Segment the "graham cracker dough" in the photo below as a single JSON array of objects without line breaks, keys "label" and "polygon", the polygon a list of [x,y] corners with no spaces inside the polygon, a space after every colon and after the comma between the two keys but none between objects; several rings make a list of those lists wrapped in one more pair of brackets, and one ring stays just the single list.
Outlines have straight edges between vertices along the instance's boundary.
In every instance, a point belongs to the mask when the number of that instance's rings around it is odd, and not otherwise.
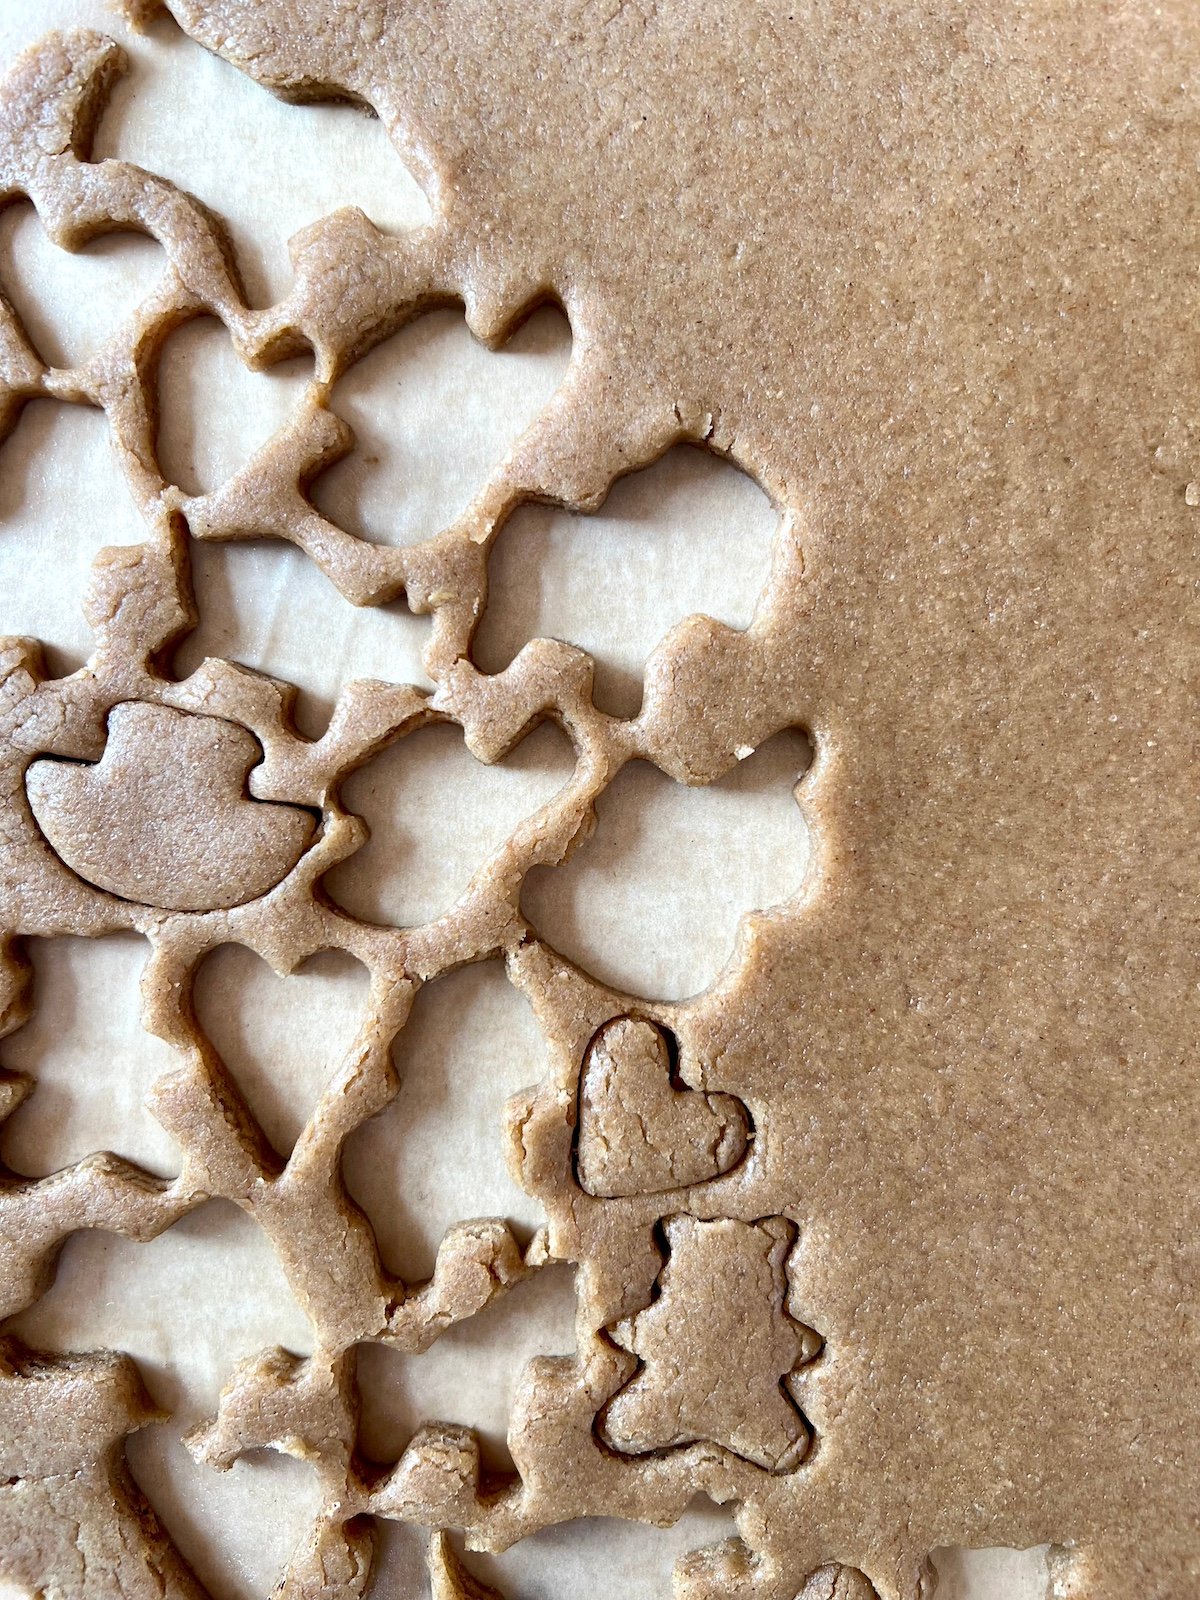
[{"label": "graham cracker dough", "polygon": [[[21,939],[138,930],[150,941],[143,1019],[179,1056],[151,1103],[185,1157],[171,1182],[109,1155],[0,1189],[0,1305],[12,1317],[46,1290],[62,1240],[84,1227],[149,1239],[213,1195],[235,1201],[261,1225],[317,1335],[311,1359],[271,1350],[239,1369],[192,1449],[217,1468],[266,1446],[314,1463],[323,1509],[276,1592],[291,1599],[364,1595],[378,1518],[428,1527],[434,1595],[487,1595],[444,1535],[490,1550],[573,1516],[675,1521],[698,1489],[734,1511],[739,1537],[688,1555],[675,1572],[681,1600],[914,1600],[939,1545],[1055,1546],[1055,1593],[1092,1600],[1186,1600],[1200,1585],[1200,1474],[1187,1441],[1197,1422],[1196,739],[1196,355],[1200,15],[1194,5],[1011,3],[495,6],[462,0],[172,0],[183,28],[279,94],[360,99],[374,109],[431,198],[432,223],[396,239],[343,210],[297,235],[288,297],[251,311],[219,221],[172,185],[124,162],[87,159],[122,51],[92,32],[52,36],[15,65],[2,91],[0,203],[25,194],[64,248],[121,227],[150,233],[168,261],[157,289],[83,367],[46,367],[11,308],[0,302],[0,430],[36,395],[104,408],[147,541],[99,557],[85,606],[96,649],[80,673],[51,679],[35,640],[0,640],[0,1035],[19,1028],[32,1004]],[[586,846],[596,799],[626,761],[648,760],[682,783],[710,784],[777,731],[807,729],[817,756],[799,791],[815,849],[800,895],[744,920],[734,957],[711,989],[678,1004],[613,991],[561,957],[521,912],[523,876]],[[596,509],[615,480],[685,439],[733,459],[780,507],[772,575],[747,630],[690,616],[652,654],[638,715],[615,720],[592,705],[592,660],[569,642],[534,639],[494,677],[471,662],[492,541],[524,500]],[[507,1116],[511,1169],[548,1218],[531,1242],[497,1219],[452,1227],[426,1285],[389,1275],[340,1175],[343,1141],[397,1093],[390,1053],[421,983],[496,954],[538,1017],[553,1069]],[[574,356],[556,395],[456,522],[405,548],[365,543],[321,516],[307,490],[354,442],[328,403],[337,376],[411,317],[456,302],[489,345],[548,298],[570,317]],[[9,1338],[0,1343],[0,1569],[35,1589],[90,1596],[200,1593],[124,1466],[123,1440],[152,1414],[133,1361],[109,1354],[45,1359]],[[321,883],[366,837],[339,786],[386,745],[435,720],[455,722],[480,761],[496,762],[548,717],[573,741],[573,778],[481,866],[455,905],[418,928],[380,927],[347,915]],[[320,740],[296,732],[290,687],[218,659],[177,680],[170,653],[194,625],[190,540],[288,539],[358,606],[404,598],[433,621],[424,688],[348,683]],[[516,1479],[491,1478],[471,1430],[428,1421],[388,1471],[358,1456],[357,1345],[417,1352],[551,1261],[577,1262],[577,1355],[530,1364],[509,1427]],[[194,1019],[190,987],[206,953],[233,941],[289,973],[317,950],[347,950],[372,974],[367,1017],[284,1163]],[[312,350],[316,376],[287,425],[220,489],[192,497],[164,480],[155,455],[157,355],[172,328],[214,314],[252,367]],[[4,1076],[0,1112],[15,1110],[30,1082]]]},{"label": "graham cracker dough", "polygon": [[26,772],[26,791],[35,820],[57,854],[80,878],[121,898],[176,910],[219,910],[258,898],[286,876],[311,842],[316,829],[312,817],[298,809],[256,804],[244,791],[247,774],[261,760],[261,751],[246,730],[228,722],[138,702],[116,705],[108,715],[108,740],[102,760],[93,768],[52,760],[35,762]]},{"label": "graham cracker dough", "polygon": [[661,1028],[633,1018],[619,1018],[605,1025],[589,1045],[580,1075],[576,1172],[580,1187],[590,1194],[610,1198],[683,1188],[724,1175],[745,1155],[751,1135],[744,1106],[732,1096],[702,1094],[672,1085],[669,1046]]}]

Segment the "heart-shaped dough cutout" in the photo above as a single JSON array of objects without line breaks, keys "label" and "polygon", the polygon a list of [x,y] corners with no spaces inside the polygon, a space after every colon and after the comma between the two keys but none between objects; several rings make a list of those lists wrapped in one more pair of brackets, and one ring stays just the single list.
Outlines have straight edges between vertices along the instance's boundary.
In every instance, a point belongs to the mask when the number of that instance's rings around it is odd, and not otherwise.
[{"label": "heart-shaped dough cutout", "polygon": [[607,1198],[674,1190],[710,1180],[728,1172],[743,1157],[750,1134],[750,1122],[743,1104],[732,1095],[679,1088],[672,1082],[670,1053],[664,1031],[650,1022],[622,1016],[604,1025],[588,1046],[580,1081],[577,1175],[583,1190]]}]

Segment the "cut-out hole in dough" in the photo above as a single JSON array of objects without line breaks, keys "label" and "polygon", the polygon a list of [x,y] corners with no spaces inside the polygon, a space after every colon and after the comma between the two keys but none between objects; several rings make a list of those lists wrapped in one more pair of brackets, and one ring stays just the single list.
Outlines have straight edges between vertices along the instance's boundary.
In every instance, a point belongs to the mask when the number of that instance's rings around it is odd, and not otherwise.
[{"label": "cut-out hole in dough", "polygon": [[510,1473],[514,1471],[506,1440],[516,1384],[528,1361],[537,1355],[571,1355],[574,1351],[574,1269],[560,1262],[543,1268],[470,1319],[453,1325],[428,1351],[413,1357],[379,1344],[360,1344],[357,1359],[358,1380],[363,1402],[359,1442],[362,1454],[375,1463],[387,1464],[397,1460],[418,1428],[426,1422],[454,1423],[474,1428],[479,1435],[484,1466],[494,1472]]},{"label": "cut-out hole in dough", "polygon": [[477,664],[487,672],[502,671],[531,637],[558,637],[586,649],[595,657],[595,704],[614,715],[634,716],[641,704],[644,662],[674,624],[699,611],[733,627],[746,628],[768,578],[778,515],[756,483],[727,461],[695,447],[679,445],[650,467],[617,481],[599,513],[583,516],[545,505],[519,506],[505,526],[489,558],[489,602],[472,650]]},{"label": "cut-out hole in dough", "polygon": [[937,1576],[936,1600],[1045,1600],[1049,1593],[1048,1546],[1025,1549],[944,1547],[933,1551],[931,1559]]},{"label": "cut-out hole in dough", "polygon": [[291,683],[300,690],[294,715],[299,729],[312,739],[324,733],[338,693],[355,678],[430,686],[420,657],[432,627],[428,618],[414,616],[402,601],[362,609],[347,603],[316,565],[300,549],[280,541],[254,541],[250,543],[192,543],[192,583],[200,621],[175,654],[175,671],[180,677],[190,674],[208,657],[228,659]]},{"label": "cut-out hole in dough", "polygon": [[335,387],[331,406],[355,430],[355,450],[314,481],[312,500],[329,520],[360,537],[395,545],[412,544],[436,533],[464,510],[557,389],[570,357],[570,329],[561,311],[547,307],[535,313],[497,353],[473,339],[460,312],[438,311],[418,318],[355,364]]},{"label": "cut-out hole in dough", "polygon": [[239,360],[224,326],[214,317],[198,317],[177,328],[164,343],[158,362],[158,414],[157,454],[164,477],[190,495],[206,494],[220,487],[243,466],[266,441],[283,428],[303,400],[314,367],[311,356],[295,357],[257,373]]},{"label": "cut-out hole in dough", "polygon": [[445,913],[466,889],[473,875],[524,819],[540,808],[568,781],[574,769],[574,750],[554,725],[544,722],[501,762],[490,767],[476,760],[464,745],[461,729],[449,723],[426,727],[396,742],[348,779],[341,791],[345,806],[365,819],[372,833],[367,844],[328,874],[324,884],[338,904],[366,921],[412,927]]},{"label": "cut-out hole in dough", "polygon": [[215,1412],[218,1396],[236,1362],[277,1344],[300,1354],[311,1353],[311,1327],[295,1302],[265,1236],[246,1215],[226,1201],[211,1201],[146,1245],[94,1231],[74,1234],[66,1242],[52,1289],[34,1306],[5,1326],[35,1348],[54,1351],[121,1349],[136,1358],[153,1400],[173,1413],[169,1421],[145,1428],[130,1437],[126,1451],[135,1476],[184,1556],[211,1593],[233,1600],[257,1600],[269,1591],[315,1515],[320,1498],[311,1469],[274,1452],[258,1452],[225,1474],[194,1462],[181,1437]]},{"label": "cut-out hole in dough", "polygon": [[502,1217],[531,1232],[544,1220],[538,1204],[521,1190],[508,1173],[503,1154],[503,1111],[508,1098],[539,1081],[547,1069],[544,1042],[527,1002],[507,981],[499,961],[472,964],[421,989],[393,1052],[402,1087],[389,1106],[350,1135],[343,1152],[343,1168],[349,1191],[371,1219],[385,1264],[407,1282],[423,1281],[431,1276],[438,1244],[452,1223],[480,1217]]},{"label": "cut-out hole in dough", "polygon": [[[375,1554],[369,1583],[363,1600],[428,1600],[431,1592],[426,1559],[427,1531],[414,1525],[381,1518],[375,1522]],[[17,1600],[28,1600],[23,1594]],[[6,1599],[0,1590],[0,1600]]]},{"label": "cut-out hole in dough", "polygon": [[244,946],[229,944],[218,947],[203,962],[196,977],[192,1000],[201,1027],[227,1066],[270,1142],[285,1159],[291,1152],[327,1084],[359,1032],[366,1006],[370,983],[365,968],[344,952],[320,951],[294,973],[281,979],[261,958]]},{"label": "cut-out hole in dough", "polygon": [[577,1594],[592,1600],[664,1600],[673,1593],[672,1576],[676,1562],[689,1552],[736,1537],[737,1531],[731,1513],[698,1494],[673,1527],[665,1529],[611,1518],[586,1518],[546,1528],[524,1539],[500,1556],[468,1555],[466,1561],[472,1571],[507,1595],[519,1595],[522,1600],[562,1600],[563,1596]]},{"label": "cut-out hole in dough", "polygon": [[143,543],[148,534],[118,467],[104,413],[87,407],[37,400],[27,405],[12,436],[0,446],[0,635],[30,635],[46,643],[49,671],[61,675],[81,665],[93,648],[93,637],[81,611],[93,559],[102,547]]},{"label": "cut-out hole in dough", "polygon": [[158,243],[142,233],[109,233],[94,239],[77,252],[62,249],[49,238],[31,204],[15,204],[0,211],[0,290],[11,303],[36,351],[48,365],[64,368],[81,366],[122,326],[133,311],[151,293],[167,262]]},{"label": "cut-out hole in dough", "polygon": [[810,746],[804,735],[789,730],[770,740],[723,779],[707,788],[685,788],[642,761],[625,766],[597,803],[598,830],[562,867],[532,869],[522,892],[522,908],[541,936],[601,980],[632,992],[677,1000],[710,984],[733,950],[738,920],[746,911],[774,906],[798,892],[808,861],[808,833],[793,790],[810,763]]},{"label": "cut-out hole in dough", "polygon": [[28,940],[27,948],[34,972],[34,1013],[26,1025],[0,1044],[0,1064],[33,1078],[34,1090],[0,1130],[0,1151],[6,1164],[25,1175],[40,1176],[60,1169],[98,1151],[108,1150],[163,1177],[180,1172],[181,1151],[144,1105],[146,1094],[157,1078],[182,1064],[169,1046],[141,1028],[139,982],[148,951],[145,941],[132,933],[93,939],[74,937]]},{"label": "cut-out hole in dough", "polygon": [[123,40],[133,59],[133,69],[116,88],[98,131],[93,157],[131,160],[168,179],[209,205],[222,219],[232,236],[250,304],[264,307],[283,297],[293,279],[286,241],[300,229],[344,206],[359,206],[379,228],[396,233],[428,222],[429,206],[378,121],[362,108],[329,102],[300,106],[283,103],[227,62],[190,41],[168,18],[152,21],[142,39]]}]

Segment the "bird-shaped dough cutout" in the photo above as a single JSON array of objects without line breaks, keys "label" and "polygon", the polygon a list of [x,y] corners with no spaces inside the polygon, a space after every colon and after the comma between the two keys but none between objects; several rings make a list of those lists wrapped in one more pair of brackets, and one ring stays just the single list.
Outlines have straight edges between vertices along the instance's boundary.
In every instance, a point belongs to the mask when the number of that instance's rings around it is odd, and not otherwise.
[{"label": "bird-shaped dough cutout", "polygon": [[247,792],[246,775],[263,757],[258,743],[247,730],[227,721],[140,702],[116,705],[108,719],[109,738],[102,759],[95,765],[45,758],[30,766],[25,782],[32,811],[51,847],[80,878],[123,899],[171,910],[204,911],[230,908],[257,898],[279,883],[292,869],[314,837],[314,816],[299,807],[252,800]]}]

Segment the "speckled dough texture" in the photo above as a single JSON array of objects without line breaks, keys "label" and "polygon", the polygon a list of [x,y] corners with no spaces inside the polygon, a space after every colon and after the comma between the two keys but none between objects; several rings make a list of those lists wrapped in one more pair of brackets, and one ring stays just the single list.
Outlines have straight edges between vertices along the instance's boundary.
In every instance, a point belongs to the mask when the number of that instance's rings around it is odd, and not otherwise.
[{"label": "speckled dough texture", "polygon": [[[150,1238],[214,1195],[255,1217],[316,1331],[311,1359],[270,1350],[241,1367],[191,1448],[218,1468],[264,1446],[315,1464],[323,1506],[275,1592],[289,1600],[363,1596],[381,1518],[427,1527],[435,1596],[488,1595],[446,1534],[495,1551],[545,1525],[595,1514],[673,1523],[699,1489],[733,1510],[739,1536],[685,1556],[674,1573],[681,1600],[916,1600],[940,1545],[1054,1546],[1054,1593],[1077,1600],[1188,1600],[1200,1591],[1198,1252],[1196,545],[1200,470],[1200,10],[1192,0],[499,4],[470,0],[170,0],[186,32],[286,98],[349,97],[372,107],[432,201],[430,225],[393,237],[347,209],[296,235],[288,297],[251,310],[219,220],[169,184],[121,161],[89,162],[91,132],[123,59],[99,34],[55,35],[16,63],[2,90],[0,204],[26,195],[66,249],[115,228],[151,233],[167,255],[159,286],[86,366],[49,368],[0,302],[0,429],[38,394],[104,408],[146,543],[100,554],[85,605],[96,649],[81,672],[51,679],[36,640],[0,639],[0,1035],[20,1028],[32,1004],[22,938],[138,930],[150,940],[143,1019],[178,1055],[152,1106],[184,1154],[172,1181],[108,1155],[0,1188],[0,1315],[13,1316],[46,1290],[62,1240],[85,1227]],[[521,880],[587,840],[597,799],[625,762],[646,759],[682,784],[710,784],[779,730],[806,729],[816,756],[798,791],[814,844],[800,894],[743,920],[735,953],[712,988],[683,1003],[618,993],[560,956],[521,911]],[[686,440],[732,458],[780,510],[771,578],[747,630],[688,617],[649,659],[640,713],[620,721],[593,706],[591,658],[570,643],[536,638],[494,676],[471,661],[493,540],[522,501],[596,510],[614,481]],[[452,1227],[428,1284],[391,1276],[340,1174],[344,1140],[397,1093],[390,1051],[422,983],[496,955],[536,1013],[553,1069],[506,1117],[510,1167],[547,1216],[531,1242],[497,1219]],[[570,317],[573,359],[555,396],[457,521],[404,548],[366,543],[321,516],[307,488],[354,440],[327,402],[337,376],[411,317],[449,303],[493,346],[547,299]],[[0,1568],[39,1592],[92,1597],[201,1593],[127,1471],[122,1441],[153,1412],[133,1362],[114,1354],[54,1358],[0,1340]],[[457,723],[479,761],[497,762],[548,717],[573,741],[574,777],[481,866],[458,903],[422,927],[376,927],[341,910],[321,880],[366,838],[339,786],[382,748],[434,720]],[[403,598],[433,620],[426,664],[434,688],[352,682],[317,742],[295,731],[291,688],[219,659],[177,678],[171,651],[196,623],[188,570],[192,540],[288,539],[357,606]],[[533,1361],[522,1378],[508,1435],[516,1477],[489,1475],[471,1431],[429,1420],[390,1469],[370,1469],[357,1450],[359,1345],[416,1351],[553,1261],[577,1262],[577,1356]],[[192,978],[207,951],[237,941],[288,973],[318,949],[350,951],[371,973],[369,1016],[286,1161],[272,1148],[192,1013]],[[218,491],[191,497],[165,480],[155,456],[156,355],[175,326],[211,312],[252,367],[312,350],[316,375],[291,422]],[[30,1082],[3,1074],[0,1114],[16,1109]]]}]

